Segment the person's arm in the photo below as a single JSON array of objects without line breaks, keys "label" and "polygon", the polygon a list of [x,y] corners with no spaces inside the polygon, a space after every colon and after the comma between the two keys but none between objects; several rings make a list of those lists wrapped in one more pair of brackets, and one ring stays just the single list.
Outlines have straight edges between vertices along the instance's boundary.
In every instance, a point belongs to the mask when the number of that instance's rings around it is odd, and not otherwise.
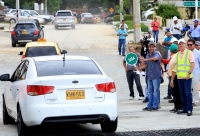
[{"label": "person's arm", "polygon": [[179,27],[180,32],[183,28],[181,23],[178,24],[180,24]]},{"label": "person's arm", "polygon": [[156,57],[152,58],[145,59],[143,60],[148,62],[151,61],[158,61],[159,60],[158,57]]},{"label": "person's arm", "polygon": [[121,35],[119,30],[118,29],[117,36],[120,36]]},{"label": "person's arm", "polygon": [[168,64],[170,61],[170,59],[161,59],[161,62],[165,64]]},{"label": "person's arm", "polygon": [[176,72],[172,71],[171,80],[170,85],[173,89],[174,87],[174,81],[176,74]]},{"label": "person's arm", "polygon": [[144,60],[144,57],[141,56],[140,59],[140,66],[138,67],[136,67],[136,69],[141,70],[145,69],[147,66],[147,65]]},{"label": "person's arm", "polygon": [[126,73],[128,71],[127,66],[125,61],[123,61],[123,65],[125,69]]}]

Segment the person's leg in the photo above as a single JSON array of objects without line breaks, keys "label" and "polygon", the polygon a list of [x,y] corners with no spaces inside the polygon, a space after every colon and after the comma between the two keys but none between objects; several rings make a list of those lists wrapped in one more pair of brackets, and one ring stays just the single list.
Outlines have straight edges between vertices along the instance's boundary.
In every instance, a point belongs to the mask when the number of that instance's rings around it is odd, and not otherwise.
[{"label": "person's leg", "polygon": [[125,42],[123,42],[122,47],[122,54],[124,57],[125,53],[125,46],[126,48]]},{"label": "person's leg", "polygon": [[134,97],[133,84],[133,76],[132,71],[128,71],[126,74],[127,75],[127,79],[130,93],[130,96]]},{"label": "person's leg", "polygon": [[153,89],[154,91],[152,80],[148,80],[150,79],[146,80],[148,81],[148,85],[149,97],[148,96],[149,100],[149,101],[147,105],[147,108],[152,108],[153,102]]},{"label": "person's leg", "polygon": [[174,86],[173,91],[174,96],[173,94],[174,99],[175,109],[180,110],[182,109],[182,105],[180,93],[180,89],[179,89],[177,76],[175,76],[174,80],[174,84],[175,88]]},{"label": "person's leg", "polygon": [[187,111],[187,101],[185,92],[184,81],[186,79],[178,79],[178,83],[180,91],[181,100],[182,104],[182,109],[183,111]]},{"label": "person's leg", "polygon": [[144,97],[143,91],[140,80],[140,76],[138,74],[134,73],[133,72],[135,82],[137,87],[138,92],[140,97]]},{"label": "person's leg", "polygon": [[118,46],[118,50],[120,56],[121,54],[121,48],[122,44],[119,39]]},{"label": "person's leg", "polygon": [[171,99],[172,93],[172,89],[170,85],[171,81],[171,77],[169,77],[168,80],[169,80],[168,87],[168,98]]},{"label": "person's leg", "polygon": [[155,43],[156,41],[155,42],[156,39],[156,31],[152,31],[153,36],[154,40]]},{"label": "person's leg", "polygon": [[184,85],[186,97],[187,107],[187,111],[192,111],[193,110],[192,101],[192,95],[191,91],[192,85],[192,79],[191,78],[187,80],[184,80]]},{"label": "person's leg", "polygon": [[178,40],[181,39],[181,35],[178,34],[177,37]]},{"label": "person's leg", "polygon": [[158,39],[159,31],[158,29],[156,32],[156,41],[154,42],[158,43]]},{"label": "person's leg", "polygon": [[159,108],[160,100],[160,78],[152,80],[153,86],[153,107],[152,108],[158,109]]},{"label": "person's leg", "polygon": [[195,76],[197,77],[193,77],[192,80],[192,91],[193,101],[191,101],[195,104],[197,104],[199,100],[199,76]]}]

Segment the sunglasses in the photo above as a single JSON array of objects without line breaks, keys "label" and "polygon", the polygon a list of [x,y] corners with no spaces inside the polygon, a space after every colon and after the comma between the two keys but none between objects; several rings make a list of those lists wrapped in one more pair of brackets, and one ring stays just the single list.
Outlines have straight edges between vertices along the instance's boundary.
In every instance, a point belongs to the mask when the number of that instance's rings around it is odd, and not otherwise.
[{"label": "sunglasses", "polygon": [[187,44],[188,46],[192,46],[194,44]]}]

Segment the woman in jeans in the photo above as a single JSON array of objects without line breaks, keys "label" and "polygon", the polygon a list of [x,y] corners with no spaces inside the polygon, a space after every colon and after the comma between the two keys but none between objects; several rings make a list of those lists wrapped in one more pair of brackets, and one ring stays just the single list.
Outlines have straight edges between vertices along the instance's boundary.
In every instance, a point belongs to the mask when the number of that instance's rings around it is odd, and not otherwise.
[{"label": "woman in jeans", "polygon": [[152,29],[153,37],[154,38],[156,43],[158,43],[158,39],[159,29],[160,25],[158,21],[157,22],[157,17],[154,17],[154,21],[152,21],[151,25]]}]

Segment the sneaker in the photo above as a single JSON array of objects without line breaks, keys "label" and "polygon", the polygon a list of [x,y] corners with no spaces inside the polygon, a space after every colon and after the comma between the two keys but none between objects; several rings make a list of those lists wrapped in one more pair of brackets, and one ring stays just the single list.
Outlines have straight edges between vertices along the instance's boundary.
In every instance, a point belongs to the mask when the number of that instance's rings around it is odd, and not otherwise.
[{"label": "sneaker", "polygon": [[132,96],[130,96],[129,100],[134,100],[134,97]]},{"label": "sneaker", "polygon": [[192,115],[192,111],[188,111],[187,114],[187,116],[191,116]]},{"label": "sneaker", "polygon": [[178,114],[184,114],[189,112],[182,110],[181,110],[176,113]]},{"label": "sneaker", "polygon": [[126,56],[124,54],[121,56]]},{"label": "sneaker", "polygon": [[172,100],[168,100],[168,103],[174,103],[174,99],[170,99]]},{"label": "sneaker", "polygon": [[151,111],[151,108],[146,108],[148,107],[144,108],[143,107],[143,111]]},{"label": "sneaker", "polygon": [[171,96],[167,96],[162,99],[172,99],[172,97]]},{"label": "sneaker", "polygon": [[149,101],[148,98],[145,98],[143,102],[143,103],[147,103]]},{"label": "sneaker", "polygon": [[121,55],[121,53],[118,54]]},{"label": "sneaker", "polygon": [[152,108],[151,111],[159,111],[159,108]]},{"label": "sneaker", "polygon": [[145,98],[144,97],[140,97],[139,95],[139,100],[144,100]]},{"label": "sneaker", "polygon": [[171,113],[173,113],[177,112],[177,109],[174,109],[170,110]]}]

